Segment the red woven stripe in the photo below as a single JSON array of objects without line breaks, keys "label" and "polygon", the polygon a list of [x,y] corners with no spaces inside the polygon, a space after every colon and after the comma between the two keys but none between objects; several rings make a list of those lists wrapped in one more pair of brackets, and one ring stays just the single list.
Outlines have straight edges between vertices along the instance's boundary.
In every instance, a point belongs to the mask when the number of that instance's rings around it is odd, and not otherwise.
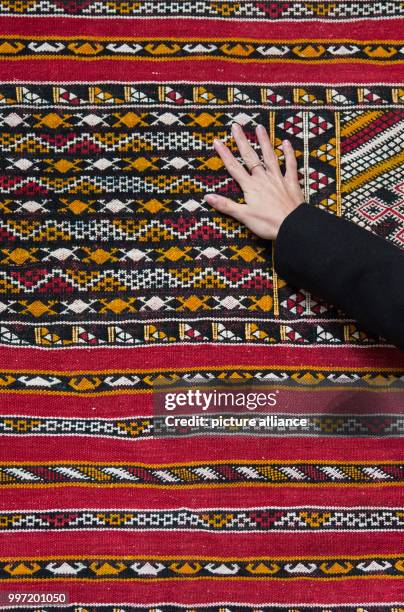
[{"label": "red woven stripe", "polygon": [[[1,393],[0,398],[3,407],[2,414],[14,414],[30,416],[44,416],[95,418],[111,418],[145,416],[151,416],[153,412],[153,398],[151,393],[130,394],[125,393],[90,396],[76,395],[67,395],[48,393],[32,393],[26,394],[17,392],[15,393]],[[293,397],[293,405],[291,400],[272,409],[274,415],[283,412],[301,414],[326,411],[326,393],[313,397],[318,400],[317,409],[315,401],[311,401],[311,394],[307,391],[296,391]],[[345,412],[354,412],[360,414],[376,412],[369,406],[371,399],[378,399],[369,393],[360,394],[361,402],[354,402],[351,397]],[[402,393],[389,393],[384,404],[379,410],[379,413],[402,413],[403,397]],[[338,400],[342,405],[342,395],[341,390],[338,395]],[[113,414],[111,410],[111,403],[113,403]],[[96,403],[96,411],[93,410]],[[284,395],[285,391],[280,391]]]},{"label": "red woven stripe", "polygon": [[60,18],[51,20],[45,17],[4,17],[0,21],[0,34],[39,35],[46,40],[46,36],[71,36],[80,35],[134,38],[163,37],[188,39],[193,37],[200,39],[206,37],[218,39],[249,38],[270,40],[275,39],[288,41],[293,39],[322,40],[355,39],[373,41],[401,40],[395,33],[404,32],[404,19],[395,18],[393,30],[390,20],[357,20],[353,22],[332,22],[332,26],[320,21],[300,22],[293,21],[289,22],[243,21],[233,20],[229,21],[210,19],[183,20],[179,18],[175,19],[145,19],[133,18],[129,21],[124,19]]},{"label": "red woven stripe", "polygon": [[60,462],[65,460],[107,462],[140,462],[153,465],[190,462],[209,463],[216,460],[224,461],[245,460],[287,460],[294,461],[319,460],[335,462],[342,461],[372,462],[397,461],[402,455],[402,438],[389,438],[386,443],[381,444],[380,439],[360,439],[360,446],[355,438],[332,439],[332,443],[325,443],[323,438],[302,438],[291,443],[291,439],[280,439],[275,437],[217,436],[182,439],[179,444],[178,439],[152,439],[145,442],[114,439],[113,443],[107,438],[92,438],[84,442],[85,438],[74,436],[64,436],[63,455],[61,455],[60,437],[48,435],[45,444],[38,444],[39,436],[14,437],[12,444],[2,445],[0,449],[0,461],[26,461],[53,461]]},{"label": "red woven stripe", "polygon": [[309,368],[316,365],[328,368],[336,366],[348,369],[356,367],[374,369],[379,372],[389,368],[404,369],[404,351],[391,347],[351,347],[347,348],[335,346],[328,347],[320,346],[301,347],[297,346],[270,346],[244,345],[237,351],[237,345],[206,344],[200,345],[189,345],[155,346],[128,348],[95,348],[53,349],[19,348],[18,352],[13,348],[0,346],[0,369],[10,370],[33,369],[59,371],[82,371],[107,370],[125,368],[132,370],[138,368],[157,370],[171,368],[202,368],[206,366],[233,367],[243,365],[252,367],[263,366],[295,366]]},{"label": "red woven stripe", "polygon": [[[105,602],[119,603],[132,602],[148,604],[155,604],[159,602],[169,602],[189,604],[220,602],[246,602],[260,604],[289,603],[308,604],[319,603],[327,604],[335,602],[339,603],[396,602],[402,600],[402,585],[400,580],[394,579],[373,578],[369,579],[334,580],[241,580],[233,581],[228,579],[159,581],[152,583],[145,581],[143,583],[137,582],[102,581],[102,588],[95,587],[94,582],[75,583],[61,580],[55,581],[47,586],[43,583],[42,590],[56,592],[69,591],[71,601],[88,603]],[[39,589],[40,582],[25,579],[23,589],[20,581],[7,581],[7,590],[30,591]]]},{"label": "red woven stripe", "polygon": [[100,532],[86,530],[81,532],[73,531],[46,532],[2,533],[0,544],[0,557],[17,558],[27,556],[36,556],[41,557],[71,555],[84,556],[88,555],[159,556],[199,557],[203,558],[216,557],[281,557],[294,558],[316,556],[324,556],[326,560],[336,556],[373,555],[377,557],[387,553],[400,555],[403,551],[403,543],[397,532],[354,533],[334,533],[330,534],[318,533],[244,533],[240,534],[230,533],[223,534],[203,532],[193,532],[185,537],[181,532],[163,531],[133,532],[112,530]]},{"label": "red woven stripe", "polygon": [[[1,393],[0,398],[3,407],[2,414],[16,414],[18,405],[18,416],[48,416],[94,418],[111,418],[145,416],[151,416],[153,412],[153,393],[118,393],[92,396],[55,394],[51,392],[24,393],[18,392],[12,393]],[[343,405],[343,394],[340,389],[336,396],[336,391],[330,392],[310,392],[302,389],[293,393],[286,392],[280,386],[282,400],[277,407],[272,408],[272,413],[277,414],[283,412],[301,414],[327,411],[327,406],[333,405],[326,398],[338,398],[338,404]],[[376,413],[371,400],[377,402],[379,414],[384,413],[402,414],[403,398],[403,392],[392,392],[386,394],[384,404],[381,404],[383,395],[380,391],[378,396],[370,391],[358,393],[358,401],[352,399],[352,391],[346,390],[345,395],[348,401],[344,413],[353,412],[359,414]],[[113,413],[110,409],[113,402]],[[93,410],[96,403],[96,411]]]},{"label": "red woven stripe", "polygon": [[216,489],[201,488],[189,490],[183,489],[170,490],[142,489],[141,494],[134,495],[133,488],[123,487],[116,489],[97,487],[92,488],[76,486],[55,488],[36,488],[33,495],[33,489],[25,488],[3,488],[0,498],[0,509],[8,510],[19,509],[67,508],[143,508],[147,509],[158,508],[177,508],[181,507],[198,508],[236,507],[285,506],[319,505],[324,506],[380,506],[397,507],[402,506],[404,498],[404,486],[389,487],[385,486],[375,486],[370,489],[365,487],[331,487],[327,486],[303,488],[284,485],[284,487],[232,487]]},{"label": "red woven stripe", "polygon": [[[351,83],[358,85],[362,83],[398,83],[402,82],[403,64],[347,63],[317,63],[313,71],[313,65],[300,62],[278,62],[262,64],[254,62],[243,63],[237,62],[205,59],[201,60],[159,61],[138,60],[134,61],[115,60],[80,61],[73,59],[39,59],[35,60],[23,59],[1,63],[1,81],[27,81],[27,74],[32,81],[55,83],[55,79],[50,79],[50,74],[57,75],[57,82],[64,81],[74,83],[80,82],[77,76],[78,72],[85,72],[86,82],[119,81],[132,84],[138,82],[178,82],[182,83],[217,82],[231,84],[249,82],[269,84],[274,83],[324,83],[328,84]],[[177,81],[180,70],[181,80]]]}]

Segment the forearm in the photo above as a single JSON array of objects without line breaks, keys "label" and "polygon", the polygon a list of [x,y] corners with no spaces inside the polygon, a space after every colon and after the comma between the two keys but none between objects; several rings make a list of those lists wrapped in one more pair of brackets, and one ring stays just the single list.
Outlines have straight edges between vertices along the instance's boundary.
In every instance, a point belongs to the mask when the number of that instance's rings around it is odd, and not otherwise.
[{"label": "forearm", "polygon": [[369,333],[382,336],[390,342],[404,349],[404,251],[378,236],[344,219],[310,205],[304,202],[284,219],[275,242],[274,259],[274,266],[279,275],[291,284],[308,290],[340,308],[357,321]]}]

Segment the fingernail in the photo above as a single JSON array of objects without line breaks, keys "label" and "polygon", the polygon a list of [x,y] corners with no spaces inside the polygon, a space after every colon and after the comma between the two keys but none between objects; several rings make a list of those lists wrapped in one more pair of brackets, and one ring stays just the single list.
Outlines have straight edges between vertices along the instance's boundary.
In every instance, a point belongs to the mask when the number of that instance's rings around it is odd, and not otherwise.
[{"label": "fingernail", "polygon": [[215,201],[216,199],[216,195],[214,194],[209,194],[205,195],[205,200],[210,201]]},{"label": "fingernail", "polygon": [[263,125],[261,124],[257,124],[256,127],[256,129],[260,130],[264,130],[265,129]]},{"label": "fingernail", "polygon": [[290,141],[286,139],[282,141],[283,146],[288,146],[290,145]]},{"label": "fingernail", "polygon": [[213,144],[222,144],[222,141],[219,139],[215,138],[214,137]]}]

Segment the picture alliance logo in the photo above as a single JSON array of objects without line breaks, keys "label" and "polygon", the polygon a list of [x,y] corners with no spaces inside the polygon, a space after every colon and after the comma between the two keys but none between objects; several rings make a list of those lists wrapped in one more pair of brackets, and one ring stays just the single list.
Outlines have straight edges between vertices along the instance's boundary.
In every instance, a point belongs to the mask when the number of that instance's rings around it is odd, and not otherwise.
[{"label": "picture alliance logo", "polygon": [[189,408],[197,412],[204,412],[231,409],[237,412],[246,410],[251,411],[273,407],[277,405],[280,390],[272,391],[268,393],[263,392],[233,391],[220,391],[215,389],[211,391],[203,391],[199,389],[189,389],[184,392],[170,392],[164,394],[164,400],[163,404],[166,411],[182,410]]}]

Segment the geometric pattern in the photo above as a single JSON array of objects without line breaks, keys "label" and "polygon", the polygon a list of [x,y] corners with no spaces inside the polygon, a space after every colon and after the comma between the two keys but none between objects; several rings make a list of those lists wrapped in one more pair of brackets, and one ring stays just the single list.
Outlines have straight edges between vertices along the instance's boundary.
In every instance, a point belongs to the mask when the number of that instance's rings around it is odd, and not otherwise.
[{"label": "geometric pattern", "polygon": [[205,530],[210,531],[310,531],[371,530],[380,527],[390,530],[398,531],[404,529],[404,518],[400,510],[389,508],[372,509],[368,508],[280,508],[252,508],[247,510],[234,508],[191,510],[179,510],[175,509],[165,510],[146,510],[135,512],[129,509],[115,510],[67,509],[63,511],[31,512],[0,512],[0,532],[11,531],[21,532],[27,529],[71,530],[84,528],[94,530],[108,529],[123,530],[127,529],[152,530],[162,528],[170,530],[193,531]]},{"label": "geometric pattern", "polygon": [[[372,345],[386,342],[368,335],[334,306],[302,289],[291,288],[274,272],[270,242],[258,238],[235,220],[221,216],[202,199],[211,186],[239,201],[242,193],[212,149],[213,138],[220,135],[237,155],[234,139],[226,133],[233,120],[240,122],[255,147],[254,124],[261,122],[268,127],[279,161],[283,165],[282,134],[287,134],[297,151],[301,184],[308,201],[339,216],[343,215],[366,226],[363,219],[373,219],[371,228],[398,244],[401,240],[402,201],[399,184],[404,185],[400,148],[404,123],[404,89],[386,86],[237,86],[142,85],[18,86],[4,84],[0,89],[0,153],[0,208],[5,216],[0,222],[1,249],[0,258],[0,344],[28,346],[128,346],[160,343],[229,342],[237,344]],[[192,156],[181,156],[182,148],[194,150]],[[236,107],[236,99],[243,100],[243,110]],[[143,102],[148,101],[148,113],[142,113]],[[222,110],[219,117],[215,109],[219,101]],[[371,165],[371,182],[365,164]],[[369,154],[361,155],[363,146]]]},{"label": "geometric pattern", "polygon": [[[243,193],[214,150],[213,139],[220,138],[239,157],[230,127],[237,120],[257,151],[256,124],[265,125],[282,170],[286,169],[281,142],[287,136],[296,151],[300,184],[307,203],[349,220],[403,248],[403,165],[404,85],[402,81],[404,4],[396,1],[332,0],[0,0],[0,607],[54,611],[105,612],[403,612],[404,557],[402,548],[404,465],[402,454],[404,369],[403,354],[380,337],[373,337],[337,307],[278,276],[273,263],[273,245],[207,204],[204,194],[214,191],[242,203]],[[253,413],[249,403],[218,418],[203,411],[205,421],[167,422],[155,402],[160,393],[198,389],[272,391],[277,405]]]},{"label": "geometric pattern", "polygon": [[402,169],[404,160],[402,145],[404,133],[404,117],[394,109],[390,112],[364,112],[344,113],[341,128],[342,133],[341,146],[342,191],[346,200],[345,211],[348,219],[403,248],[404,248],[404,178]]},{"label": "geometric pattern", "polygon": [[138,580],[170,579],[180,576],[182,580],[225,576],[227,580],[236,579],[293,579],[310,576],[317,580],[342,577],[358,578],[362,576],[382,576],[398,578],[402,575],[404,558],[390,555],[375,558],[353,557],[313,557],[302,559],[294,557],[286,559],[271,558],[202,558],[198,557],[165,559],[160,557],[117,557],[112,558],[95,556],[66,558],[41,558],[19,559],[13,564],[0,562],[0,580],[13,580],[17,578],[29,576],[31,580],[57,580],[61,577],[69,582],[84,578],[102,581],[106,579],[127,581]]},{"label": "geometric pattern", "polygon": [[291,483],[302,486],[321,486],[328,482],[338,486],[348,486],[357,484],[378,486],[382,483],[397,484],[404,482],[404,465],[397,462],[363,465],[357,463],[317,462],[299,463],[293,462],[289,468],[289,463],[234,461],[231,465],[225,462],[166,465],[127,464],[110,462],[105,465],[98,463],[81,464],[76,462],[36,465],[21,465],[17,463],[0,465],[0,484],[5,487],[11,487],[25,483],[32,489],[47,483],[55,487],[68,483],[79,484],[89,487],[107,483],[112,486],[153,487],[175,488],[183,486],[196,486],[201,483],[211,487],[219,482],[223,486],[239,483],[249,486],[256,484],[284,486]]},{"label": "geometric pattern", "polygon": [[216,386],[231,385],[247,386],[274,385],[286,391],[291,390],[325,388],[332,390],[350,390],[354,387],[358,393],[374,389],[381,393],[402,390],[402,379],[404,372],[402,367],[387,367],[380,371],[376,368],[362,366],[358,368],[323,366],[314,367],[268,364],[258,367],[249,364],[237,366],[234,363],[225,367],[184,367],[179,371],[174,367],[163,367],[153,370],[136,367],[102,371],[98,368],[96,375],[90,372],[55,370],[51,371],[34,369],[2,369],[2,376],[0,394],[4,395],[10,392],[18,392],[20,396],[31,391],[40,393],[65,396],[67,394],[75,396],[107,395],[118,391],[122,393],[141,392],[150,394],[164,383],[166,389],[188,383],[212,384]]},{"label": "geometric pattern", "polygon": [[[334,607],[336,606],[327,606],[327,608],[315,606],[301,606],[290,608],[290,606],[260,606],[260,611],[265,612],[296,612],[325,612],[330,610],[334,610],[340,612],[362,612],[363,607],[359,604],[350,606],[349,605]],[[226,604],[226,612],[256,612],[256,606],[244,606],[230,604]],[[175,612],[178,610],[184,610],[184,612],[188,612],[189,607],[177,603],[172,605],[159,605],[159,611],[164,612]],[[119,607],[121,610],[131,612],[155,612],[155,607],[149,607],[124,605]],[[366,607],[375,612],[397,612],[396,606],[370,604]],[[198,612],[222,612],[223,604],[219,606],[211,605],[197,607]],[[93,605],[91,609],[95,612],[113,612],[115,608],[112,606]],[[60,605],[53,607],[47,604],[46,609],[50,612],[58,612]],[[21,612],[27,608],[14,606],[14,610]]]},{"label": "geometric pattern", "polygon": [[139,0],[135,3],[125,3],[118,0],[109,1],[105,0],[60,0],[56,1],[48,0],[2,0],[0,7],[0,14],[53,15],[84,15],[89,16],[96,15],[128,17],[148,16],[152,10],[162,16],[174,16],[189,17],[193,16],[223,18],[230,17],[243,20],[252,19],[286,19],[290,20],[319,19],[325,20],[348,19],[356,20],[363,18],[397,17],[404,14],[404,10],[400,2],[384,1],[377,1],[370,3],[365,3],[359,0],[355,1],[347,1],[341,0],[337,3],[331,0],[327,0],[318,4],[304,0],[299,0],[289,3],[285,3],[281,0],[277,1],[259,0],[244,0],[243,3],[234,4],[228,0],[219,0],[213,3],[209,0],[200,0],[196,3],[167,0],[159,0],[158,4],[148,0]]},{"label": "geometric pattern", "polygon": [[164,435],[181,437],[214,432],[221,435],[290,436],[306,437],[311,436],[400,437],[404,437],[404,417],[396,414],[375,415],[369,414],[336,416],[332,414],[305,414],[306,421],[304,425],[295,424],[292,419],[292,424],[285,425],[285,418],[290,420],[293,415],[279,412],[276,421],[252,424],[243,422],[249,415],[243,414],[233,418],[233,422],[216,425],[209,416],[203,425],[184,426],[173,424],[166,425],[164,417],[139,417],[135,419],[71,419],[38,417],[30,418],[8,415],[0,417],[0,435],[37,436],[49,434],[60,437],[78,436],[117,439],[144,440]]},{"label": "geometric pattern", "polygon": [[[162,39],[157,49],[152,39],[133,39],[125,37],[112,40],[108,37],[96,36],[87,39],[81,36],[76,38],[53,37],[45,41],[39,40],[35,37],[4,37],[0,42],[0,61],[10,57],[14,60],[43,57],[50,59],[71,59],[86,61],[90,58],[104,59],[117,57],[130,61],[142,58],[158,59],[169,58],[175,47],[176,58],[186,59],[192,55],[193,58],[237,58],[241,56],[240,47],[244,42],[242,38],[231,45],[227,41],[222,44],[212,44],[210,40],[200,36],[197,43],[193,44],[187,40],[174,45],[170,39]],[[264,62],[278,61],[280,55],[284,61],[311,62],[328,62],[348,55],[353,63],[368,62],[372,63],[383,62],[387,59],[393,63],[404,63],[404,53],[401,44],[392,42],[384,44],[379,43],[359,42],[348,47],[345,41],[334,40],[330,42],[321,40],[315,45],[298,40],[292,44],[288,42],[268,39],[264,44],[260,41],[249,43],[249,59]]]}]

